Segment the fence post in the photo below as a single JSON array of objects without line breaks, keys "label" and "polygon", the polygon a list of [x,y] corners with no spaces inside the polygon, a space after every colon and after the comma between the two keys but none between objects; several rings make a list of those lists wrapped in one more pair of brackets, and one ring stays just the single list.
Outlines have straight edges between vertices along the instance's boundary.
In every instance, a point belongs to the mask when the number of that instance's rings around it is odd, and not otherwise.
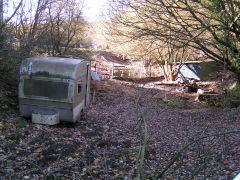
[{"label": "fence post", "polygon": [[112,64],[112,70],[111,75],[113,79],[114,73],[114,64]]},{"label": "fence post", "polygon": [[150,79],[152,76],[152,65],[150,63]]},{"label": "fence post", "polygon": [[140,68],[140,80],[142,77],[142,65]]}]

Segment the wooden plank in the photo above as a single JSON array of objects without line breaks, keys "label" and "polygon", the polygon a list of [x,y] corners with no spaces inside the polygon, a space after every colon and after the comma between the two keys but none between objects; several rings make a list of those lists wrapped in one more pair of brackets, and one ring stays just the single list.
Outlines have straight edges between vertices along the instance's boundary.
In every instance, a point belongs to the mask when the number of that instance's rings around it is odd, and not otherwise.
[{"label": "wooden plank", "polygon": [[112,66],[115,67],[125,67],[127,66],[120,65],[118,66]]}]

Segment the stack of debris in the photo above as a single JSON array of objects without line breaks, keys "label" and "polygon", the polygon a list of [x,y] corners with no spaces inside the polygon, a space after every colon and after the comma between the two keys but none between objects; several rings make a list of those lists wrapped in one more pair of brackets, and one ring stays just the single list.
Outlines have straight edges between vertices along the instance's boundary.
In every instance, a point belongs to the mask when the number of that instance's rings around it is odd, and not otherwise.
[{"label": "stack of debris", "polygon": [[206,102],[207,104],[211,106],[215,106],[217,107],[221,106],[221,99],[219,95],[220,94],[218,94],[212,89],[208,90],[198,89],[198,93],[197,100],[202,102]]},{"label": "stack of debris", "polygon": [[182,87],[176,90],[178,91],[181,91],[185,93],[196,93],[198,94],[196,100],[198,101],[205,102],[209,105],[214,106],[221,106],[221,99],[219,95],[212,89],[200,89],[197,84],[197,80],[193,79],[185,78],[177,82],[182,86]]},{"label": "stack of debris", "polygon": [[198,89],[197,83],[196,85],[197,80],[193,79],[190,79],[186,78],[178,82],[182,87],[182,91],[186,93],[196,93]]}]

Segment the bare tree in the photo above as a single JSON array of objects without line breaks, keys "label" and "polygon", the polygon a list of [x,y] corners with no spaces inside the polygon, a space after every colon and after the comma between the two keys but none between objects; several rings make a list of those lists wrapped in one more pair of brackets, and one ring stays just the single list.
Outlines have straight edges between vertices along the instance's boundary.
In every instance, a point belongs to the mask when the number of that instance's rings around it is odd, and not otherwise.
[{"label": "bare tree", "polygon": [[[170,81],[174,81],[176,78],[182,65],[189,57],[187,54],[189,49],[186,43],[184,46],[176,40],[174,36],[175,36],[171,29],[167,29],[163,27],[159,27],[154,23],[160,19],[156,17],[155,21],[151,21],[152,16],[155,16],[155,13],[150,11],[148,13],[147,10],[151,9],[146,6],[145,1],[134,1],[133,5],[130,1],[120,1],[118,2],[114,1],[113,8],[111,12],[115,14],[114,19],[113,17],[108,25],[112,28],[108,28],[110,32],[109,40],[122,45],[121,46],[125,46],[128,52],[133,58],[138,59],[145,61],[145,65],[155,64],[159,64],[164,74],[165,80]],[[167,36],[172,38],[166,38],[166,36],[159,36],[150,29],[155,29],[157,28],[164,32]],[[164,17],[168,20],[168,25],[172,20],[168,16]],[[117,46],[115,44],[114,48]]]},{"label": "bare tree", "polygon": [[[127,35],[137,38],[152,36],[155,40],[159,40],[165,42],[170,39],[178,42],[178,47],[183,47],[187,46],[204,52],[207,57],[227,66],[228,69],[236,73],[240,77],[239,73],[240,71],[239,60],[240,48],[239,50],[240,9],[239,7],[240,3],[238,0],[222,0],[216,1],[208,0],[204,1],[196,0],[141,0],[133,1],[128,0],[124,1],[113,1],[115,6],[112,10],[113,13],[118,22],[134,29]],[[127,12],[134,15],[131,17],[138,17],[136,18],[126,18],[122,16]],[[148,24],[147,26],[143,24]]]},{"label": "bare tree", "polygon": [[159,57],[156,61],[160,66],[162,68],[165,80],[168,81],[175,81],[178,76],[179,72],[180,72],[181,68],[184,64],[189,58],[189,54],[186,48],[175,48],[173,44],[169,43],[164,45],[166,47],[164,48],[158,49],[158,53]]},{"label": "bare tree", "polygon": [[3,0],[0,0],[0,21],[2,24],[3,18]]},{"label": "bare tree", "polygon": [[82,9],[79,5],[75,0],[71,0],[67,1],[51,1],[47,7],[47,10],[45,15],[46,17],[45,19],[46,23],[44,24],[45,28],[43,29],[45,29],[40,36],[41,44],[43,48],[47,48],[48,53],[54,56],[58,54],[59,55],[65,54],[66,52],[69,48],[71,45],[72,47],[79,42],[74,41],[75,37],[80,34],[83,34],[84,28],[87,24],[82,17]]},{"label": "bare tree", "polygon": [[20,1],[17,6],[14,10],[12,14],[8,17],[7,17],[5,20],[3,15],[4,13],[4,0],[0,0],[0,30],[2,30],[5,26],[15,15],[21,6],[23,1],[24,0],[20,0]]},{"label": "bare tree", "polygon": [[82,17],[82,3],[78,4],[80,1],[72,0],[38,0],[36,1],[32,0],[30,1],[24,1],[23,5],[17,14],[17,18],[15,26],[15,33],[16,37],[20,43],[21,52],[27,56],[34,52],[46,52],[50,55],[54,56],[63,54],[67,51],[69,47],[73,47],[75,38],[76,37],[83,33],[83,30],[86,24]]},{"label": "bare tree", "polygon": [[40,31],[41,24],[44,22],[43,14],[46,9],[47,6],[50,1],[48,0],[41,0],[33,1],[35,0],[32,0],[28,1],[24,1],[23,6],[22,4],[21,8],[17,14],[17,19],[15,22],[15,35],[18,40],[20,43],[20,49],[23,56],[25,55],[27,56],[32,52],[33,48],[37,43],[37,36]]}]

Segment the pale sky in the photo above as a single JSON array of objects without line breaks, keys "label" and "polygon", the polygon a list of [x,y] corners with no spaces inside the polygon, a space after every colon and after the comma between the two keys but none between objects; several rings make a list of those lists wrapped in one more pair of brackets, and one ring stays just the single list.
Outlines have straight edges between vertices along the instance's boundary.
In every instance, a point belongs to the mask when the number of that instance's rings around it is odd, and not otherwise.
[{"label": "pale sky", "polygon": [[[100,14],[101,16],[102,12],[105,12],[106,14],[108,7],[107,9],[108,4],[108,0],[83,0],[84,2],[83,15],[87,21],[91,22],[96,21],[104,18],[100,18]],[[20,0],[8,0],[12,3],[9,3],[9,9],[8,13],[11,14],[13,10],[13,3],[11,2],[15,2],[15,4],[18,4]]]},{"label": "pale sky", "polygon": [[84,0],[84,6],[85,4],[83,11],[83,15],[86,19],[87,20],[91,22],[96,21],[100,19],[101,19],[100,16],[102,12],[105,12],[106,14],[107,8],[107,4],[108,0]]}]

